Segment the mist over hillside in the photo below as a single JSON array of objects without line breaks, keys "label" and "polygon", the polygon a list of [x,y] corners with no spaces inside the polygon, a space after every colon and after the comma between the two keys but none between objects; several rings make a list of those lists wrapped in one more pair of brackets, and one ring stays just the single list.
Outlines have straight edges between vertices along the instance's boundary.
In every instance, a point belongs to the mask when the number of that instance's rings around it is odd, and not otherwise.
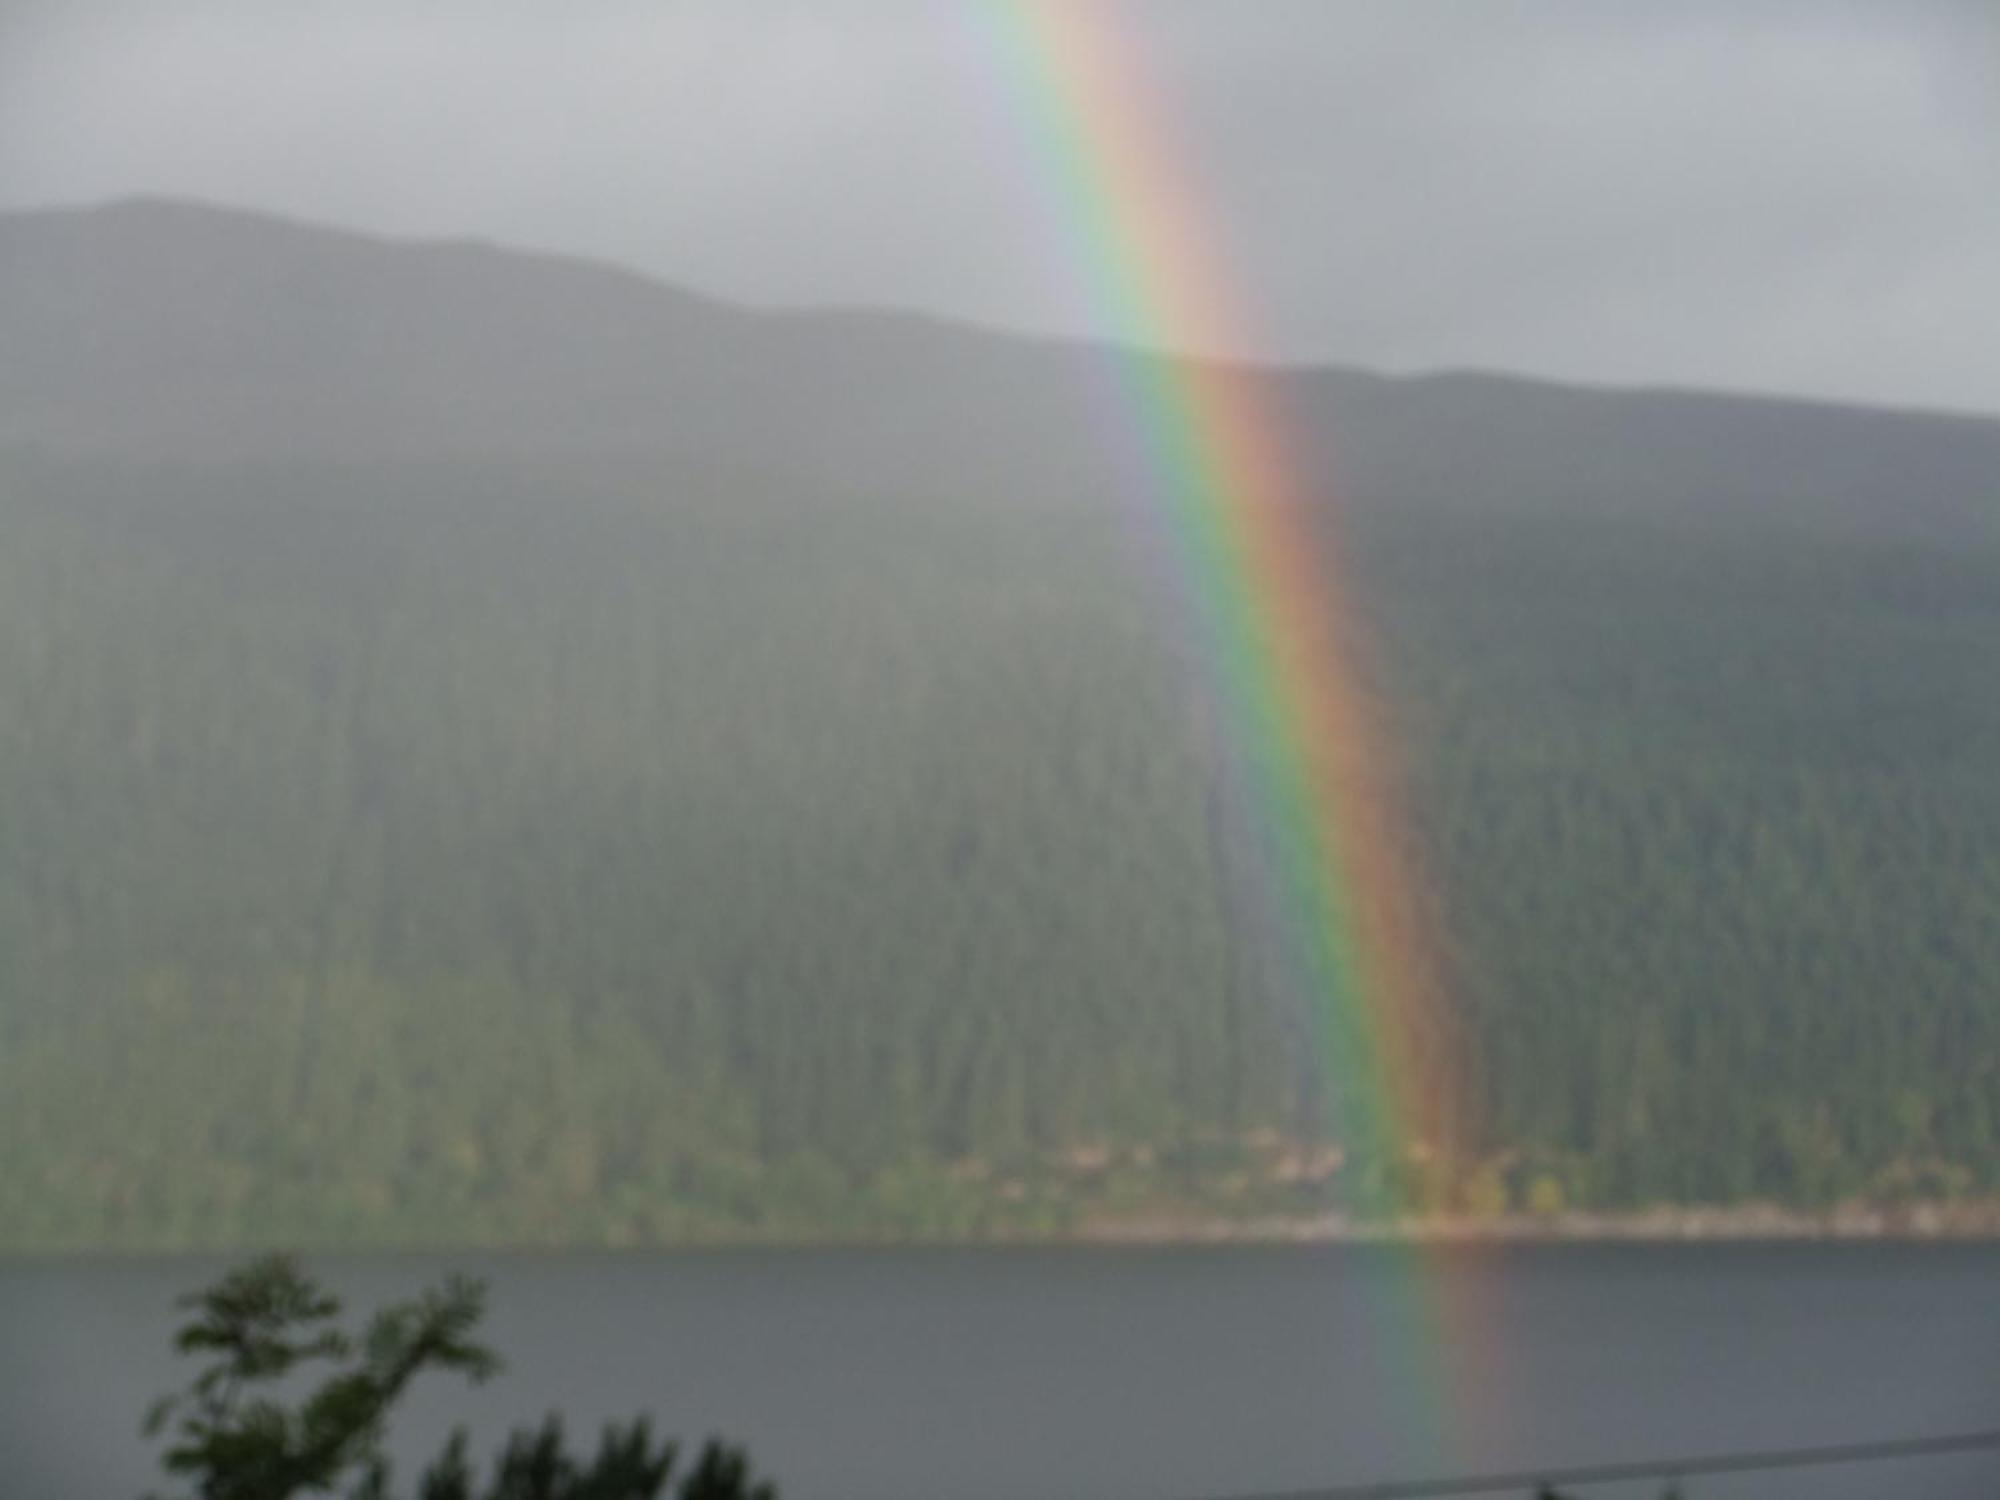
[{"label": "mist over hillside", "polygon": [[[970,496],[1014,503],[1093,502],[1135,483],[1107,355],[1090,347],[1019,339],[891,312],[761,313],[725,306],[610,267],[462,243],[400,244],[238,212],[141,200],[102,209],[0,215],[0,336],[9,352],[0,393],[5,436],[65,451],[225,461],[601,453],[772,471],[828,494],[885,489],[944,505]],[[1301,368],[1257,373],[1286,414],[1308,473],[1351,505],[1603,514],[1656,511],[1844,523],[1939,534],[1990,530],[2000,422],[1701,393],[1588,390],[1475,373],[1392,380],[1354,370]]]},{"label": "mist over hillside", "polygon": [[1396,380],[1339,368],[1245,371],[1282,410],[1353,573],[1381,711],[1394,734],[1472,1083],[1463,1157],[1425,1165],[1328,1139],[1330,1078],[1254,899],[1202,660],[1176,607],[1109,353],[884,313],[753,313],[603,267],[468,244],[405,245],[192,205],[0,215],[0,1130],[0,1243],[164,1245],[248,1240],[626,1242],[730,1236],[1061,1231],[1124,1218],[1743,1203],[1977,1201],[2000,1184],[2000,422],[1694,393],[1589,391],[1479,374]]}]

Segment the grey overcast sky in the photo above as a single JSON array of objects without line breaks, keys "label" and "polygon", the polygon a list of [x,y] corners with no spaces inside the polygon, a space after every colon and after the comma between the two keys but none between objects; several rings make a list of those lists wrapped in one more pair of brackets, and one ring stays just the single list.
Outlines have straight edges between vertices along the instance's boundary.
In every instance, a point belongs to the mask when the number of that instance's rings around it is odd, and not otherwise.
[{"label": "grey overcast sky", "polygon": [[[1478,365],[1593,381],[1688,384],[2000,412],[2000,0],[1461,0],[1135,0],[1108,8],[1149,61],[1186,164],[1268,356],[1407,370]],[[612,259],[701,290],[760,304],[886,303],[1036,330],[1093,331],[1074,300],[1038,163],[1020,134],[1021,93],[1003,77],[960,0],[158,0],[0,0],[0,207],[70,204],[143,193],[195,197],[398,234],[462,235]]]}]

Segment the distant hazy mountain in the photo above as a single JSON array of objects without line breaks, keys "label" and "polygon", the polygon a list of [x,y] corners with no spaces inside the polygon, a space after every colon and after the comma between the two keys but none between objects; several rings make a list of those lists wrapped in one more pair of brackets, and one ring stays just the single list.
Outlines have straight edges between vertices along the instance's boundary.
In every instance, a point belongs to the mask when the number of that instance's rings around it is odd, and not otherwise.
[{"label": "distant hazy mountain", "polygon": [[1456,1150],[1339,1134],[1348,1063],[1319,1049],[1328,996],[1301,994],[1262,885],[1224,701],[1147,521],[1113,357],[888,313],[754,314],[600,267],[461,244],[402,245],[199,207],[145,204],[0,217],[0,1247],[653,1242],[725,1237],[968,1236],[1415,1209],[1473,1214],[1717,1204],[2000,1217],[2000,423],[1727,396],[1579,390],[1488,375],[1392,380],[1344,370],[1258,371],[1347,550],[1369,678],[1402,774],[1408,846],[1465,1071]]},{"label": "distant hazy mountain", "polygon": [[[593,452],[807,476],[821,492],[882,489],[1056,503],[1130,484],[1127,433],[1107,358],[1085,347],[1007,337],[892,312],[762,313],[733,308],[609,267],[458,242],[403,244],[208,207],[144,201],[93,210],[0,214],[0,440],[226,461],[235,458]],[[1792,514],[1929,533],[1989,524],[2000,422],[1767,399],[1578,389],[1484,374],[1392,380],[1344,369],[1295,369],[1268,376],[1312,481],[1358,506],[1405,502],[1486,509],[1711,511],[1746,517]]]}]

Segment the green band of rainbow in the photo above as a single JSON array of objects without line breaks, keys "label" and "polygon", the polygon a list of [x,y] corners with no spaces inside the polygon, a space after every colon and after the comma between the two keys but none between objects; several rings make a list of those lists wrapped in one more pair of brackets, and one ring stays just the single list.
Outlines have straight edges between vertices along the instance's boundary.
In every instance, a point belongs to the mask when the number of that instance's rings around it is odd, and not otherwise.
[{"label": "green band of rainbow", "polygon": [[[1307,484],[1257,370],[1235,362],[1130,353],[1121,361],[1127,403],[1143,441],[1158,505],[1175,540],[1269,858],[1269,880],[1314,1019],[1322,1078],[1351,1159],[1395,1163],[1392,1210],[1426,1207],[1418,1166],[1449,1149],[1456,1092],[1448,1073],[1436,982],[1406,862],[1395,788],[1364,679],[1329,524],[1331,498]],[[1206,237],[1128,36],[1095,0],[976,0],[975,9],[1058,199],[1057,215],[1100,333],[1127,350],[1225,350],[1254,346]],[[1449,1349],[1446,1274],[1412,1256],[1383,1356],[1407,1363],[1410,1379],[1438,1383]],[[1434,1454],[1445,1433],[1426,1434]]]}]

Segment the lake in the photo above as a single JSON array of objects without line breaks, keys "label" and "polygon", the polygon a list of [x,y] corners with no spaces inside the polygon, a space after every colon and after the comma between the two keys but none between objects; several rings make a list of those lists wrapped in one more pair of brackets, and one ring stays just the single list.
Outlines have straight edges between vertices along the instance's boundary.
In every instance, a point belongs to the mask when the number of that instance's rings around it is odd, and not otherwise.
[{"label": "lake", "polygon": [[[740,1438],[791,1500],[1050,1500],[1172,1500],[1435,1474],[1911,1436],[2000,1425],[2000,1245],[1709,1244],[1686,1246],[1521,1246],[1451,1255],[1462,1311],[1446,1322],[1485,1350],[1473,1394],[1457,1401],[1411,1367],[1424,1339],[1401,1294],[1408,1254],[1390,1247],[800,1251],[691,1254],[333,1257],[313,1265],[361,1309],[460,1267],[488,1276],[494,1297],[489,1332],[511,1369],[477,1392],[436,1383],[401,1423],[409,1451],[430,1451],[451,1422],[470,1422],[483,1452],[507,1425],[559,1407],[591,1436],[602,1418],[653,1412],[669,1431]],[[146,1402],[180,1378],[167,1346],[174,1295],[210,1279],[222,1262],[167,1258],[0,1262],[0,1491],[12,1500],[138,1495],[153,1474],[136,1426]],[[2000,1495],[2000,1454],[1689,1482],[1688,1499],[1860,1500]],[[1583,1492],[1656,1500],[1654,1483]]]}]

